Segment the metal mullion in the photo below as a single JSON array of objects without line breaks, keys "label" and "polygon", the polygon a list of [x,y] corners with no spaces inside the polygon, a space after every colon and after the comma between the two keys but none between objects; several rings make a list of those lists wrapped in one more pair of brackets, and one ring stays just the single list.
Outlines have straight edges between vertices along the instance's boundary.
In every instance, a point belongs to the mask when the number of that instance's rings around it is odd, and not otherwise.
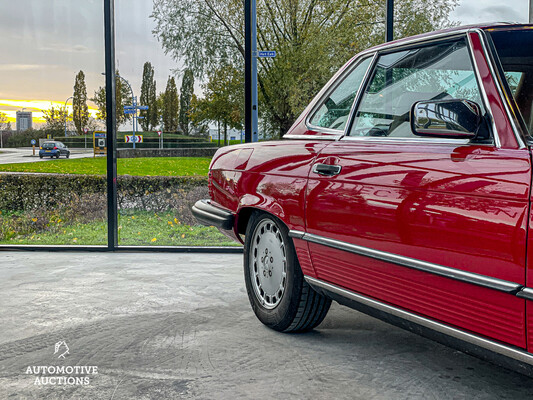
[{"label": "metal mullion", "polygon": [[107,144],[107,203],[108,237],[108,250],[113,251],[118,247],[118,218],[117,195],[117,170],[116,145],[116,95],[115,90],[116,86],[115,65],[115,38],[114,15],[114,0],[104,0],[104,19],[105,41],[105,65],[106,87],[106,122],[107,132],[106,136]]}]

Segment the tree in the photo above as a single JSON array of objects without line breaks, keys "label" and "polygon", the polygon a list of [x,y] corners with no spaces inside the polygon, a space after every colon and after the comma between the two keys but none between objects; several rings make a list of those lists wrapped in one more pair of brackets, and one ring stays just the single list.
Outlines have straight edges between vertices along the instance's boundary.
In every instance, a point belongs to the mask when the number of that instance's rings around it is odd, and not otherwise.
[{"label": "tree", "polygon": [[4,131],[7,130],[11,130],[10,128],[10,124],[8,120],[7,114],[0,112],[0,148],[3,148],[4,136]]},{"label": "tree", "polygon": [[190,131],[190,107],[194,89],[194,77],[193,73],[191,69],[186,69],[183,76],[180,94],[179,124],[181,129],[185,135],[188,135]]},{"label": "tree", "polygon": [[174,77],[169,77],[166,88],[163,98],[163,114],[162,112],[164,128],[168,132],[173,132],[177,131],[178,127],[178,120],[179,104],[178,93]]},{"label": "tree", "polygon": [[243,125],[244,107],[244,91],[243,76],[240,70],[230,65],[223,65],[214,71],[206,84],[202,85],[205,97],[198,100],[194,94],[191,103],[191,111],[190,115],[192,122],[198,125],[208,121],[217,122],[221,123],[224,131],[224,144],[227,145],[227,128],[242,129]]},{"label": "tree", "polygon": [[73,114],[72,118],[77,131],[78,135],[82,135],[87,125],[89,118],[89,113],[87,103],[87,91],[85,81],[85,76],[82,70],[76,75],[73,95]]},{"label": "tree", "polygon": [[8,117],[6,113],[0,112],[0,131],[7,130],[7,125],[9,124],[8,119]]},{"label": "tree", "polygon": [[[128,87],[122,83],[122,79],[119,78],[119,72],[117,69],[116,74],[115,91],[116,89],[116,122],[118,127],[130,119],[130,114],[124,114],[124,105],[132,104],[131,93]],[[97,119],[105,121],[106,119],[106,92],[105,85],[96,90],[93,98],[89,99],[96,104],[98,108],[97,115]]]},{"label": "tree", "polygon": [[154,69],[150,62],[145,62],[143,69],[143,73],[140,99],[141,105],[145,105],[149,107],[148,110],[141,111],[140,115],[145,118],[139,120],[142,128],[146,131],[153,129],[159,122],[156,91],[156,82],[154,78]]},{"label": "tree", "polygon": [[46,120],[45,130],[49,133],[53,135],[59,135],[64,133],[65,125],[68,114],[66,107],[62,106],[55,107],[53,105],[47,110],[42,110],[44,119]]},{"label": "tree", "polygon": [[[312,98],[340,66],[359,51],[382,42],[384,38],[385,0],[273,0],[257,0],[258,49],[278,51],[275,59],[260,58],[258,78],[260,97],[260,109],[264,112],[263,116],[276,130],[278,135],[284,134]],[[153,17],[156,23],[155,33],[162,45],[163,49],[175,59],[183,62],[197,76],[203,77],[206,71],[215,70],[222,60],[242,69],[244,55],[244,24],[242,0],[154,0]],[[457,0],[396,0],[396,38],[449,26],[448,15],[456,4]]]}]

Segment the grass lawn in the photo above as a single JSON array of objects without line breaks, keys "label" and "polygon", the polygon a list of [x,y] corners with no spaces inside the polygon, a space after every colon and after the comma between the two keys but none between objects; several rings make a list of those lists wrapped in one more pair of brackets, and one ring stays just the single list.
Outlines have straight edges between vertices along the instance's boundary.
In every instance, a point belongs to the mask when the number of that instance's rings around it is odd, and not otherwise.
[{"label": "grass lawn", "polygon": [[[153,213],[136,211],[137,212],[119,216],[119,245],[129,245],[183,246],[238,246],[239,244],[225,237],[215,227],[193,226],[181,224],[172,213]],[[0,244],[27,245],[107,245],[107,224],[105,220],[87,223],[79,223],[71,225],[63,225],[59,222],[48,231],[23,235],[14,236],[7,240],[0,241]]]},{"label": "grass lawn", "polygon": [[[207,176],[209,165],[211,159],[207,157],[183,157],[179,158],[175,157],[145,157],[147,158],[118,159],[117,169],[119,175],[152,176],[191,176],[196,175]],[[0,171],[11,172],[59,173],[64,174],[106,175],[106,157],[99,157],[95,158],[69,159],[61,159],[42,162],[19,163],[9,164],[0,164]]]}]

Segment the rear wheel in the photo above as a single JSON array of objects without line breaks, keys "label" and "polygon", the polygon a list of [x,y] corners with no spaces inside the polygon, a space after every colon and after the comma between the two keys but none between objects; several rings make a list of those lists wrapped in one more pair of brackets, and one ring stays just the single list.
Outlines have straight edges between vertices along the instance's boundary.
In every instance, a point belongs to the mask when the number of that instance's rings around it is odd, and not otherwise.
[{"label": "rear wheel", "polygon": [[312,329],[321,323],[330,307],[331,300],[313,290],[304,279],[292,242],[288,235],[288,230],[284,224],[276,218],[266,213],[256,212],[251,217],[247,227],[244,256],[244,267],[246,287],[251,305],[257,317],[262,323],[275,330],[286,332],[306,331]]}]

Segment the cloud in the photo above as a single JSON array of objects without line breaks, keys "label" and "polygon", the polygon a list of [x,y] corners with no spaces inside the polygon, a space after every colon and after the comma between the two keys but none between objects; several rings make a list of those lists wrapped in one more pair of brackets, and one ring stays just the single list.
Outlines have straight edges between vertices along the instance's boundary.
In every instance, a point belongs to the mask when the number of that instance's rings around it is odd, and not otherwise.
[{"label": "cloud", "polygon": [[60,66],[55,65],[37,64],[0,64],[0,71],[31,71],[43,69],[53,68],[57,68]]},{"label": "cloud", "polygon": [[66,44],[60,43],[54,43],[47,46],[42,46],[37,49],[43,51],[53,52],[72,53],[87,53],[94,52],[94,50],[89,48],[86,46],[79,44],[72,46]]},{"label": "cloud", "polygon": [[527,2],[520,0],[507,0],[505,5],[501,5],[500,0],[485,0],[482,2],[471,2],[462,0],[457,8],[451,14],[451,19],[460,21],[464,24],[487,22],[514,22],[527,23],[528,19],[528,15]]}]

